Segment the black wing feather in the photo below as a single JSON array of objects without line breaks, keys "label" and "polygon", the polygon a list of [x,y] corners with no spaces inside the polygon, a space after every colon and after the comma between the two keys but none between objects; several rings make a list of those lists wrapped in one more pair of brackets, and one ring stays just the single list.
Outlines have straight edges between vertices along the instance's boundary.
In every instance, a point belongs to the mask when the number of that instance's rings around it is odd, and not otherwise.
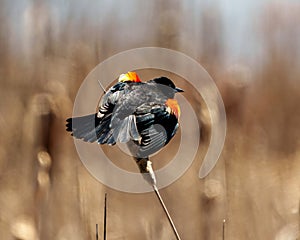
[{"label": "black wing feather", "polygon": [[174,135],[178,127],[178,121],[176,117],[168,112],[166,107],[164,104],[150,103],[146,103],[139,107],[135,112],[136,116],[137,127],[139,131],[142,138],[140,146],[137,153],[135,153],[137,157],[141,157],[142,158],[147,157],[160,149],[167,144]]},{"label": "black wing feather", "polygon": [[80,117],[71,118],[67,119],[67,131],[70,131],[75,138],[81,139],[88,142],[94,142],[96,141],[100,144],[110,144],[112,145],[116,143],[116,141],[127,142],[131,139],[138,141],[140,140],[140,136],[137,129],[136,124],[136,120],[134,115],[130,115],[121,121],[115,126],[111,126],[112,118],[115,107],[118,102],[123,94],[128,90],[127,88],[129,85],[125,83],[118,83],[110,88],[108,92],[103,96],[99,104],[98,113]]}]

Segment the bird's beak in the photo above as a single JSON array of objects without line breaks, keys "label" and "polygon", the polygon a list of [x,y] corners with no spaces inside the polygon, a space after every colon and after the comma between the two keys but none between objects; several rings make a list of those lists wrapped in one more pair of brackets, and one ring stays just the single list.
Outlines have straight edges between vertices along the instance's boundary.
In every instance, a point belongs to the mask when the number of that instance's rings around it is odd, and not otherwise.
[{"label": "bird's beak", "polygon": [[184,90],[180,88],[177,87],[175,88],[176,92],[184,92]]}]

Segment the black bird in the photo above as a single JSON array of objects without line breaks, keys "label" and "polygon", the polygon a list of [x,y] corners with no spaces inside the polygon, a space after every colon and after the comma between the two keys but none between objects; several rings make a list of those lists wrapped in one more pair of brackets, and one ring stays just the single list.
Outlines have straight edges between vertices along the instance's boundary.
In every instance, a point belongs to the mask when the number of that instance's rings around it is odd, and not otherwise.
[{"label": "black bird", "polygon": [[129,149],[139,167],[140,171],[143,175],[151,184],[155,184],[155,178],[149,158],[150,155],[158,151],[170,141],[175,134],[179,126],[178,120],[180,116],[180,108],[177,101],[174,99],[175,93],[184,91],[176,86],[168,77],[160,77],[143,83],[135,72],[128,72],[128,73],[120,75],[118,83],[111,87],[102,98],[99,104],[97,113],[80,117],[76,117],[67,119],[67,131],[70,131],[75,138],[81,139],[87,142],[96,142],[100,144],[106,144],[113,145],[117,142],[127,143]]}]

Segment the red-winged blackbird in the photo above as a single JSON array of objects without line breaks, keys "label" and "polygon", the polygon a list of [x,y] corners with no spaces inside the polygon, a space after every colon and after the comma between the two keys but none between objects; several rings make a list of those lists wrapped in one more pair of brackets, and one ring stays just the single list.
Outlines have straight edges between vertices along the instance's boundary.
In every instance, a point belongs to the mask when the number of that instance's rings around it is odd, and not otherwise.
[{"label": "red-winged blackbird", "polygon": [[[100,144],[106,144],[113,145],[117,142],[126,143],[137,163],[141,172],[150,174],[150,182],[155,185],[155,177],[148,157],[159,150],[169,142],[176,132],[179,126],[178,121],[180,114],[180,108],[177,102],[174,98],[175,93],[184,91],[182,89],[175,87],[174,83],[167,77],[159,77],[144,83],[140,81],[138,75],[134,72],[128,72],[128,73],[120,75],[118,83],[111,87],[102,98],[99,104],[98,110],[95,114],[67,119],[67,131],[70,131],[74,137],[89,142],[93,142],[97,141]],[[146,174],[145,179],[149,181],[149,176]]]}]

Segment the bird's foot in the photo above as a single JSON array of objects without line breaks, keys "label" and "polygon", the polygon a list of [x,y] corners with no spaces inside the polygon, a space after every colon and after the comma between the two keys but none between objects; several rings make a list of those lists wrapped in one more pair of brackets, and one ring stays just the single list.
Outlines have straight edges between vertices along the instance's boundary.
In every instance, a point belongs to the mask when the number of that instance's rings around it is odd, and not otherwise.
[{"label": "bird's foot", "polygon": [[139,167],[140,171],[142,174],[144,178],[151,186],[156,185],[156,179],[154,171],[152,167],[152,163],[149,159],[145,158],[140,158],[136,160],[136,161]]},{"label": "bird's foot", "polygon": [[147,170],[150,177],[150,181],[151,183],[149,184],[153,185],[156,185],[156,179],[154,171],[152,167],[152,163],[149,159],[147,162]]}]

